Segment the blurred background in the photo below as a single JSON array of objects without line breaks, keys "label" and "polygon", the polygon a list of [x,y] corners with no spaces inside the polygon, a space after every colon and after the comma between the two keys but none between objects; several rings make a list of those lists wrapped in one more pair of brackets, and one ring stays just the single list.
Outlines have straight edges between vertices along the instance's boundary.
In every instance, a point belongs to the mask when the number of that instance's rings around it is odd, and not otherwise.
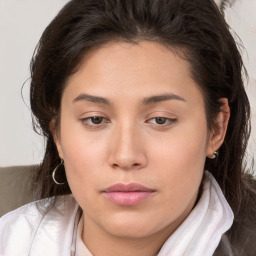
[{"label": "blurred background", "polygon": [[[0,166],[27,165],[40,163],[42,159],[44,150],[44,143],[43,138],[35,133],[32,128],[31,116],[29,102],[29,88],[30,84],[29,65],[34,49],[43,31],[49,23],[68,0],[0,0],[0,118]],[[246,86],[252,109],[252,134],[247,152],[249,159],[256,158],[256,49],[256,17],[255,13],[256,7],[256,0],[240,0],[226,1],[216,0],[217,4],[224,10],[227,21],[234,32],[239,36],[243,43],[245,49],[242,51],[244,60],[249,76],[249,80]]]}]

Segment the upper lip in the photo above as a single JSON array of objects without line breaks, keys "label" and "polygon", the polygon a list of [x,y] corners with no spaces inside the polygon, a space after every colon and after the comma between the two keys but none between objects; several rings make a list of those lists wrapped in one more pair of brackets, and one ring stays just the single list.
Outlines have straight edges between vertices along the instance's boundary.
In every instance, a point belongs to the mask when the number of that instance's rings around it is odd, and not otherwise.
[{"label": "upper lip", "polygon": [[153,192],[156,190],[149,188],[148,188],[138,183],[130,183],[126,184],[122,183],[116,183],[118,184],[114,184],[104,190],[104,192],[110,193],[111,192]]}]

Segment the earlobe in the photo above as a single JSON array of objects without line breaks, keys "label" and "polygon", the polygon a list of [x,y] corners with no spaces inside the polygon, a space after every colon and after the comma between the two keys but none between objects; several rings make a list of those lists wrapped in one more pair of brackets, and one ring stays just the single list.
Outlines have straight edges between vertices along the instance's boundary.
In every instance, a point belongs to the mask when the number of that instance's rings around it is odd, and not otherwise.
[{"label": "earlobe", "polygon": [[54,120],[52,120],[49,125],[49,128],[53,137],[54,141],[58,151],[59,155],[60,158],[63,159],[63,154],[61,145],[59,136],[56,126],[56,121]]},{"label": "earlobe", "polygon": [[211,132],[208,144],[207,154],[207,158],[208,157],[212,159],[216,157],[216,153],[218,149],[219,149],[223,142],[225,137],[228,125],[228,123],[230,115],[230,109],[228,103],[228,99],[226,98],[222,98],[219,100],[222,104],[222,105],[215,122],[215,125]]}]

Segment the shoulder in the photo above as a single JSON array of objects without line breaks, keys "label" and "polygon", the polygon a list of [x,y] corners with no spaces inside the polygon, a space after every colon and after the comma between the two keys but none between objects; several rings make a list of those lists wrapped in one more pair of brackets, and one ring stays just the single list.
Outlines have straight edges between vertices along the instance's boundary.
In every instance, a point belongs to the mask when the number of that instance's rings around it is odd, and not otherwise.
[{"label": "shoulder", "polygon": [[255,177],[248,174],[244,174],[243,179],[243,198],[240,209],[237,214],[235,214],[234,224],[229,232],[229,237],[233,248],[235,252],[234,255],[256,255],[256,242],[255,244],[256,238],[256,182]]},{"label": "shoulder", "polygon": [[[51,203],[52,198],[40,200],[21,207],[3,216],[0,220],[0,254],[8,252],[8,255],[15,255],[13,251],[19,252],[29,252],[33,243],[40,237],[40,239],[44,238],[48,236],[52,236],[55,232],[59,232],[63,229],[67,228],[69,222],[74,220],[78,207],[76,202],[73,197],[69,195],[70,196],[64,196],[58,197],[54,206],[47,211],[43,210],[48,208]],[[50,231],[46,228],[50,226]]]},{"label": "shoulder", "polygon": [[[256,255],[256,202],[256,181],[254,177],[248,174],[244,174],[243,179],[243,197],[239,211],[235,214],[235,218],[232,226],[228,232],[223,236],[220,244],[219,249],[220,254],[214,254],[217,255],[230,255],[239,256],[241,255],[252,256]],[[223,251],[230,251],[232,248],[232,254],[223,254]]]},{"label": "shoulder", "polygon": [[[50,214],[55,214],[53,213],[60,215],[68,210],[77,204],[74,198],[70,195],[65,195],[67,196],[60,196],[56,198],[48,198],[32,202],[16,209],[16,210],[10,212],[6,214],[0,218],[0,230],[6,226],[6,224],[11,224],[17,223],[17,222],[26,220],[26,222],[34,222],[32,223],[36,225],[36,220],[40,220],[44,217]],[[51,205],[53,200],[57,200],[53,207],[49,207]],[[49,208],[49,210],[45,210],[48,209]]]},{"label": "shoulder", "polygon": [[[6,214],[0,218],[0,238],[6,237],[5,233],[6,234],[10,232],[14,227],[17,227],[22,228],[23,233],[26,233],[28,226],[31,233],[31,229],[39,224],[42,217],[42,214],[37,207],[37,203],[41,201],[36,201],[23,206],[17,209]],[[47,205],[45,200],[40,202],[44,204],[45,205]]]}]

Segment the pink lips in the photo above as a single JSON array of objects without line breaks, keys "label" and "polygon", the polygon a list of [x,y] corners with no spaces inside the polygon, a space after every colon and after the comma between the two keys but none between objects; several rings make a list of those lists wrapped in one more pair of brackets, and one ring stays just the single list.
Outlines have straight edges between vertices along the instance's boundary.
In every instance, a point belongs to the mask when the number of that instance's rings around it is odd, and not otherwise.
[{"label": "pink lips", "polygon": [[155,190],[146,187],[140,184],[136,183],[132,183],[126,184],[119,183],[113,185],[109,187],[105,190],[103,192],[104,196],[112,202],[118,205],[123,206],[132,206],[136,205],[140,203],[152,195],[155,191]]}]

